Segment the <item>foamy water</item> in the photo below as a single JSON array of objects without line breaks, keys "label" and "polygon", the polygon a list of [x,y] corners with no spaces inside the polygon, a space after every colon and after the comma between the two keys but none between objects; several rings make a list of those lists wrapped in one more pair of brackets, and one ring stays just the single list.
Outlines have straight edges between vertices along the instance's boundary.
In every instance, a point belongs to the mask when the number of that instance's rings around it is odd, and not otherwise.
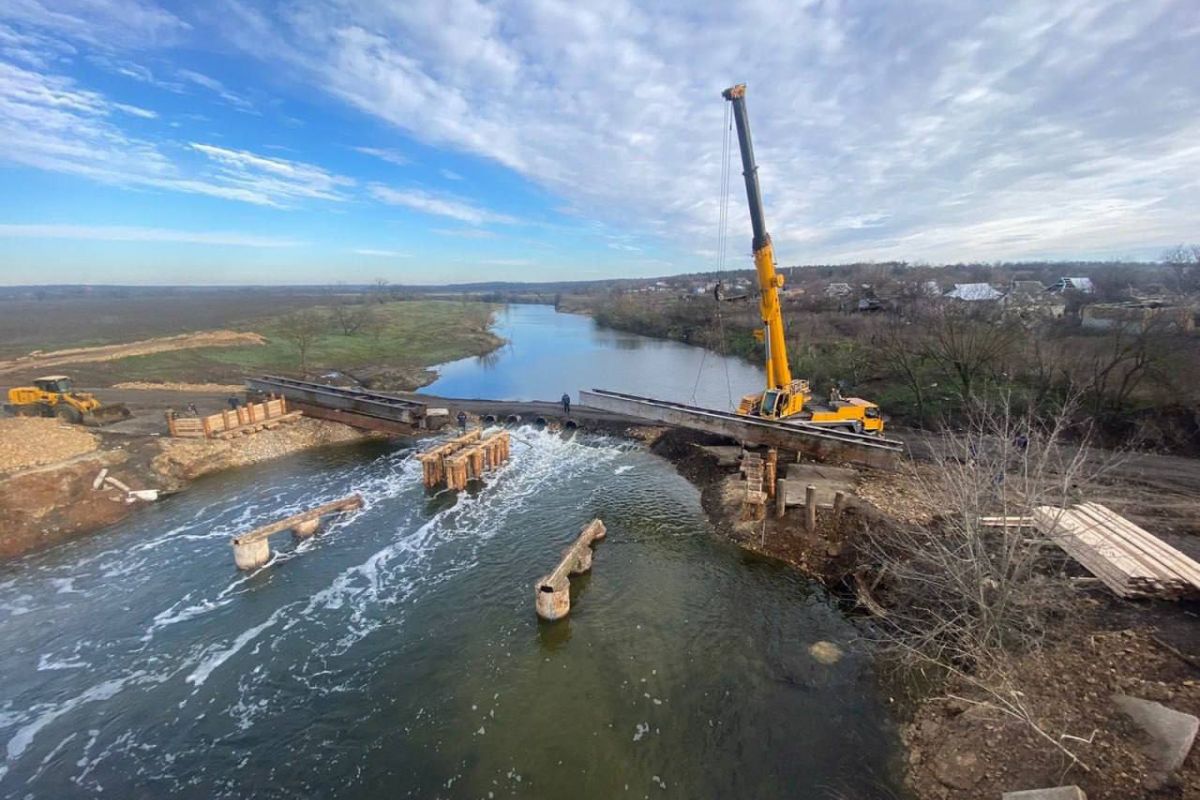
[{"label": "foamy water", "polygon": [[[113,530],[6,566],[0,572],[0,666],[0,795],[7,797],[138,796],[213,797],[537,795],[573,787],[573,796],[606,797],[626,783],[660,793],[746,788],[768,797],[782,779],[776,754],[759,756],[777,768],[757,777],[716,774],[718,743],[795,733],[797,711],[849,715],[844,734],[861,745],[800,761],[825,783],[882,775],[888,745],[860,663],[851,657],[834,670],[807,662],[805,642],[848,636],[844,621],[800,581],[773,566],[743,564],[738,553],[711,540],[694,491],[665,463],[619,440],[519,430],[508,464],[470,492],[426,495],[411,451],[378,447],[330,450],[201,482]],[[611,534],[597,551],[595,574],[576,580],[577,608],[566,623],[540,626],[532,612],[532,585],[583,524],[596,515],[604,518]],[[299,544],[278,534],[269,564],[245,574],[233,568],[229,539],[241,531],[352,492],[362,494],[365,506]]]}]

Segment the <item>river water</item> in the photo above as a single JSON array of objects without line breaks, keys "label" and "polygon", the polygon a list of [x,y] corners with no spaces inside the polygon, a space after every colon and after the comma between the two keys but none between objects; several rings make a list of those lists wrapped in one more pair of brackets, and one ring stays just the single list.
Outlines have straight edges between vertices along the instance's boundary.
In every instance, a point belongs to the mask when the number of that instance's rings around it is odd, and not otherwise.
[{"label": "river water", "polygon": [[[626,441],[583,433],[566,436],[524,428],[514,431],[513,459],[485,484],[462,494],[426,494],[412,449],[386,442],[327,449],[204,479],[109,530],[0,567],[0,797],[347,798],[652,798],[891,797],[894,739],[867,660],[850,646],[854,631],[818,588],[776,564],[751,558],[713,536],[694,489],[663,460]],[[277,534],[271,563],[249,574],[234,569],[228,538],[257,525],[350,492],[361,492],[366,506],[301,545]],[[609,528],[590,575],[573,580],[573,614],[557,624],[539,623],[533,611],[533,583],[584,523],[599,515]],[[833,666],[817,662],[807,649],[819,639],[841,644],[847,655]]]},{"label": "river water", "polygon": [[438,367],[439,378],[421,391],[439,396],[518,400],[556,400],[566,391],[574,397],[579,389],[600,388],[732,411],[743,394],[762,389],[763,369],[738,359],[721,357],[698,347],[602,328],[588,316],[560,313],[545,305],[510,305],[496,317],[495,332],[507,341],[502,348],[485,356],[464,358]]}]

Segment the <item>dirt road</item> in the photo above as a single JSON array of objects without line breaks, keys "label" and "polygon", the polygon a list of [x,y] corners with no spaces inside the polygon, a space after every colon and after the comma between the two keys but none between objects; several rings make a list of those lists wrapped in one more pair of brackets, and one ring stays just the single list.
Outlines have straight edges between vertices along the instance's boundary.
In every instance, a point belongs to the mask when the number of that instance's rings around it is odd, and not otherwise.
[{"label": "dirt road", "polygon": [[35,351],[27,355],[0,362],[0,374],[22,371],[46,371],[63,365],[111,361],[124,358],[176,350],[209,347],[222,347],[265,344],[265,340],[260,334],[227,330],[216,330],[149,339],[120,344],[71,348],[47,352]]}]

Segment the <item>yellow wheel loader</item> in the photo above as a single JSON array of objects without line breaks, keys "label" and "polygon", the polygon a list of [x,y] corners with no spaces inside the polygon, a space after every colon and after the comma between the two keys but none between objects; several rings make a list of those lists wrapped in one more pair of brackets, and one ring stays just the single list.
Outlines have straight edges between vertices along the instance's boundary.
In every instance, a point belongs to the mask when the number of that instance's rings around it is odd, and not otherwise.
[{"label": "yellow wheel loader", "polygon": [[129,418],[131,414],[123,404],[103,405],[93,394],[73,391],[70,377],[57,375],[35,379],[32,386],[15,387],[8,390],[8,403],[4,410],[18,416],[57,417],[68,422],[90,426],[100,426]]}]

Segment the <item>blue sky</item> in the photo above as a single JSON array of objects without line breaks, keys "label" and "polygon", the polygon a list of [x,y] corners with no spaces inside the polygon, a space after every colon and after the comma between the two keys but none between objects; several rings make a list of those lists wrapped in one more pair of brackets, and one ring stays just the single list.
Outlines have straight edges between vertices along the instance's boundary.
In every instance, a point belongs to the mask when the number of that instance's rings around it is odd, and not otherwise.
[{"label": "blue sky", "polygon": [[[840,2],[665,3],[442,0],[438,2],[213,0],[157,4],[147,0],[4,0],[0,16],[0,282],[240,283],[423,282],[571,279],[656,275],[715,267],[726,85],[745,80],[771,229],[781,264],[896,259],[931,262],[1047,258],[1152,258],[1169,244],[1200,239],[1200,8],[1194,0],[1018,2]],[[740,186],[733,184],[730,258],[748,266],[749,232]]]}]

